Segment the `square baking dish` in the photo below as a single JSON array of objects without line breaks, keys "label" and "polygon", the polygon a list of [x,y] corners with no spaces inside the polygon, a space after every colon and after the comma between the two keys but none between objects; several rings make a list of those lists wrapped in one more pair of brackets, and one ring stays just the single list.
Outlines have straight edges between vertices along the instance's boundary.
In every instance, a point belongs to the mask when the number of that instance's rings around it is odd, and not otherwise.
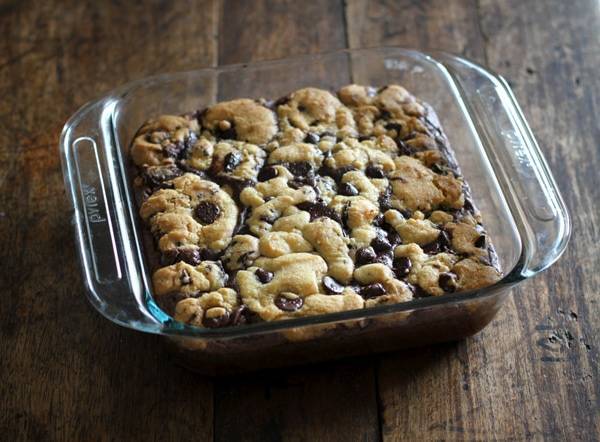
[{"label": "square baking dish", "polygon": [[[505,80],[468,60],[441,52],[426,53],[394,47],[352,50],[155,76],[130,83],[83,107],[66,123],[59,142],[66,188],[73,207],[73,219],[88,299],[99,312],[117,324],[145,332],[163,335],[179,363],[203,373],[217,375],[267,367],[274,367],[460,339],[478,332],[491,321],[514,285],[546,269],[560,257],[570,236],[570,222],[565,206],[539,148]],[[162,114],[183,114],[224,100],[282,96],[293,90],[309,86],[333,90],[350,83],[378,86],[397,83],[435,108],[495,247],[504,277],[495,284],[482,289],[333,314],[217,329],[198,328],[174,321],[153,300],[149,274],[142,243],[142,228],[133,196],[129,144],[145,119]]]}]

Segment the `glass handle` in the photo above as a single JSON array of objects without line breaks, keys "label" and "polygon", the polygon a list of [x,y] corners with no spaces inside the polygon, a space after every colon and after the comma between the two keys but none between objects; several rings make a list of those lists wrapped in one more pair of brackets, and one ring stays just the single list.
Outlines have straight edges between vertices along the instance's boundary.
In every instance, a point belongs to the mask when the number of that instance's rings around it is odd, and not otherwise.
[{"label": "glass handle", "polygon": [[101,284],[112,283],[121,279],[122,275],[121,267],[119,262],[112,216],[110,209],[107,203],[107,191],[100,161],[98,141],[88,136],[75,138],[71,144],[71,149],[73,155],[78,189],[80,193],[79,200],[81,219],[81,224],[83,224],[91,263],[96,281]]},{"label": "glass handle", "polygon": [[520,261],[519,275],[523,278],[529,277],[547,268],[557,260],[565,249],[571,232],[570,220],[560,193],[537,143],[509,86],[503,78],[492,74],[475,64],[453,55],[438,53],[434,57],[442,62],[456,82],[457,89],[473,117],[473,122],[510,206],[524,242],[524,253]]},{"label": "glass handle", "polygon": [[116,153],[112,133],[112,115],[114,104],[109,98],[83,106],[67,123],[61,136],[60,144],[63,173],[73,209],[73,218],[88,297],[93,306],[111,320],[125,326],[150,331],[158,331],[163,323],[159,319],[161,311],[151,312],[147,302],[148,295],[142,266],[135,254],[133,226],[125,208],[118,173]]},{"label": "glass handle", "polygon": [[506,140],[506,157],[510,162],[508,167],[512,166],[515,172],[508,177],[513,186],[523,212],[523,226],[526,230],[531,251],[526,258],[521,272],[525,278],[544,270],[554,263],[565,250],[571,233],[571,224],[567,209],[547,163],[515,97],[510,87],[504,78],[497,76],[504,94],[500,94],[505,108],[515,131],[508,129]]}]

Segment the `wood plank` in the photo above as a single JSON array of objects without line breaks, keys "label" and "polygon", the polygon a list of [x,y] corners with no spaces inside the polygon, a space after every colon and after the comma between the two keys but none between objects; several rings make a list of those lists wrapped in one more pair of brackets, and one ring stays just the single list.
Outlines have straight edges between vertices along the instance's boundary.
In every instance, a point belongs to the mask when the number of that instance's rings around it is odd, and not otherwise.
[{"label": "wood plank", "polygon": [[529,401],[539,402],[540,415],[528,417],[531,428],[558,438],[574,440],[600,440],[600,389],[599,350],[593,337],[600,335],[600,277],[597,271],[600,266],[600,256],[597,249],[589,246],[599,239],[600,211],[592,209],[600,197],[600,177],[598,173],[600,130],[597,121],[600,104],[600,37],[597,31],[600,25],[600,13],[597,2],[586,0],[566,3],[557,0],[527,3],[518,1],[496,2],[485,0],[481,2],[482,31],[487,37],[486,51],[490,66],[508,77],[544,152],[572,215],[574,235],[562,261],[515,294],[516,310],[527,344],[514,353],[516,358],[524,360],[529,369],[522,381],[525,388],[531,390]]},{"label": "wood plank", "polygon": [[463,55],[479,61],[484,60],[484,49],[478,27],[477,0],[436,0],[414,1],[409,0],[393,1],[347,0],[346,14],[349,47],[354,48],[380,46],[399,46],[420,49],[437,49]]},{"label": "wood plank", "polygon": [[581,214],[575,222],[575,235],[565,256],[555,267],[519,287],[491,325],[478,335],[463,342],[413,350],[381,358],[378,382],[382,408],[383,438],[391,440],[492,440],[556,439],[567,440],[595,440],[599,439],[598,349],[591,337],[599,335],[598,278],[593,269],[599,266],[597,249],[589,245],[597,243],[599,215],[591,209],[598,197],[598,148],[599,133],[596,121],[598,106],[598,36],[596,31],[600,22],[597,6],[592,1],[572,2],[494,2],[485,0],[479,5],[474,2],[349,2],[347,12],[350,44],[354,46],[385,44],[439,48],[473,57],[505,75],[513,85],[533,128],[548,158],[572,212]]},{"label": "wood plank", "polygon": [[[600,438],[598,346],[594,339],[600,332],[598,257],[597,247],[599,218],[598,130],[599,11],[595,2],[457,0],[413,2],[347,0],[348,41],[352,47],[386,44],[442,48],[488,63],[511,81],[554,171],[574,217],[575,235],[562,261],[546,273],[523,285],[485,332],[464,342],[413,350],[381,358],[379,363],[350,361],[218,380],[213,411],[213,383],[172,365],[158,348],[160,340],[115,327],[96,314],[83,298],[56,145],[62,124],[79,105],[126,81],[153,73],[194,68],[217,63],[229,63],[335,49],[346,44],[341,2],[247,2],[224,1],[220,20],[216,0],[192,3],[156,2],[146,6],[121,2],[2,2],[0,6],[0,107],[0,290],[4,295],[0,308],[0,433],[9,440],[168,439],[234,439],[352,440],[505,439],[596,440]],[[380,398],[382,433],[378,429],[377,394]],[[217,34],[223,43],[217,50]]]},{"label": "wood plank", "polygon": [[0,264],[0,289],[4,297],[0,307],[0,332],[3,344],[0,350],[0,431],[6,440],[57,440],[212,439],[212,383],[172,365],[166,357],[158,339],[116,327],[96,314],[85,299],[78,265],[68,204],[64,193],[57,146],[60,131],[67,118],[83,103],[124,82],[153,73],[211,65],[216,62],[215,32],[218,7],[212,0],[190,4],[162,2],[151,8],[127,2],[64,1],[40,2],[3,2],[0,12],[0,95]]},{"label": "wood plank", "polygon": [[295,55],[329,51],[346,47],[346,42],[342,0],[320,2],[315,0],[305,1],[283,0],[262,0],[250,2],[242,2],[235,0],[224,0],[221,15],[219,37],[219,65],[288,57]]},{"label": "wood plank", "polygon": [[[379,431],[373,362],[351,361],[246,375],[240,378],[219,380],[215,387],[215,439],[220,441],[237,440],[306,440],[317,441],[340,440],[377,440]],[[219,36],[219,63],[243,62],[335,49],[345,47],[344,19],[342,2],[287,2],[262,1],[248,2],[224,1]],[[259,81],[268,82],[268,78],[260,77]]]}]

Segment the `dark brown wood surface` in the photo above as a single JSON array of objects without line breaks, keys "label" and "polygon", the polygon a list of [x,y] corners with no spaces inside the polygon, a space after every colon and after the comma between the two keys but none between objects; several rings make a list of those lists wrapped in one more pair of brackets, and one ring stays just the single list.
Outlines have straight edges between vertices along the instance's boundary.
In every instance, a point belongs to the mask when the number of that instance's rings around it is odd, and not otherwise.
[{"label": "dark brown wood surface", "polygon": [[[0,440],[422,440],[600,440],[600,380],[599,367],[600,305],[600,209],[600,124],[600,9],[596,0],[564,0],[296,1],[203,0],[191,2],[57,1],[40,2],[17,0],[0,3]],[[569,247],[559,264],[520,286],[494,321],[482,333],[464,341],[385,355],[216,380],[200,377],[172,364],[157,338],[116,327],[98,315],[85,300],[56,145],[63,123],[81,104],[129,80],[150,74],[344,48],[383,45],[443,49],[465,55],[490,66],[509,80],[551,166],[573,218],[574,233]]]}]

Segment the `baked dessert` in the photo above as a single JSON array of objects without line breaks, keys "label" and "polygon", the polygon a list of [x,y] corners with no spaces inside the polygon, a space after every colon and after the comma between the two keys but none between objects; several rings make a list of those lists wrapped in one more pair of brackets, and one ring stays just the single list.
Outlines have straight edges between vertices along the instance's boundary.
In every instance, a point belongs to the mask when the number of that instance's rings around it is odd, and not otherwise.
[{"label": "baked dessert", "polygon": [[154,297],[158,304],[175,319],[199,327],[221,327],[351,310],[478,288],[495,283],[501,275],[494,249],[481,223],[481,219],[433,109],[396,84],[377,88],[349,84],[335,94],[316,88],[303,88],[275,101],[242,99],[218,103],[198,112],[184,115],[165,115],[148,121],[140,128],[131,145],[131,155],[136,171],[135,186],[141,218],[148,228]]}]

